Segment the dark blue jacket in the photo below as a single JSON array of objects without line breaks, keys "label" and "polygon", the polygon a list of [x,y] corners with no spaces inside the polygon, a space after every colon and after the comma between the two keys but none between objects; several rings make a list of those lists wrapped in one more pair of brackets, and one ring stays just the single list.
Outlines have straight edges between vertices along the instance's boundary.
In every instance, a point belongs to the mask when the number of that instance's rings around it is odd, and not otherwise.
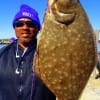
[{"label": "dark blue jacket", "polygon": [[[16,47],[17,43],[15,42],[9,45],[5,48],[4,49],[0,54],[0,100],[56,100],[56,98],[50,90],[49,92],[49,90],[37,76],[33,73],[32,68],[33,56],[36,49],[36,40],[34,40],[34,42],[30,44],[29,48],[23,57],[24,58],[20,58],[16,59]],[[23,51],[21,47],[18,47],[18,54],[21,55]],[[17,66],[20,72],[21,70],[22,72],[22,74],[16,74],[16,71],[15,73]]]}]

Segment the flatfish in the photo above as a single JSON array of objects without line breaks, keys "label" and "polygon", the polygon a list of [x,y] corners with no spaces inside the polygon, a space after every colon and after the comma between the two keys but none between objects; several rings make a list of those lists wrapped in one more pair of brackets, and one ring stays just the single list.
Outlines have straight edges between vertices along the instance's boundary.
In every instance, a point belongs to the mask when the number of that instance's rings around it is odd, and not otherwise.
[{"label": "flatfish", "polygon": [[43,81],[46,86],[55,94],[58,99],[59,100],[78,100],[88,80],[93,69],[96,64],[97,54],[95,36],[94,31],[87,15],[79,0],[49,0],[47,9],[46,9],[43,21],[42,27],[39,34],[37,42],[37,51],[35,55],[35,61],[34,59],[35,64],[34,68],[35,72]]}]

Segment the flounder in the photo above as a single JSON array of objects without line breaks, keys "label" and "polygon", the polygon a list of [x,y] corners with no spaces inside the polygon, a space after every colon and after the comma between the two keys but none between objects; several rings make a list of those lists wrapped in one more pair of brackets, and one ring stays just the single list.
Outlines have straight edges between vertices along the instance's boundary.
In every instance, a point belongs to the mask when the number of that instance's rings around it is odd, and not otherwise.
[{"label": "flounder", "polygon": [[58,100],[78,100],[85,86],[94,67],[96,63],[97,54],[95,37],[93,29],[89,21],[88,17],[79,0],[49,0],[49,6],[47,7],[42,26],[42,28],[40,31],[37,42],[37,52],[35,56],[35,72],[43,81],[46,86],[57,96]]}]

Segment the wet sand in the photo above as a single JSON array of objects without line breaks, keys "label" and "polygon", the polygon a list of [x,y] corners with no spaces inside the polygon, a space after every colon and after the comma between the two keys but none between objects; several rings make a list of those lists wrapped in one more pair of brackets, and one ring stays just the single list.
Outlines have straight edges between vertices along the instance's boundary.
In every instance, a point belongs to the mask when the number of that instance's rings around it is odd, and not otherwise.
[{"label": "wet sand", "polygon": [[95,67],[92,73],[86,86],[79,100],[100,100],[100,78],[96,79],[95,78],[95,77],[97,73],[97,71]]}]

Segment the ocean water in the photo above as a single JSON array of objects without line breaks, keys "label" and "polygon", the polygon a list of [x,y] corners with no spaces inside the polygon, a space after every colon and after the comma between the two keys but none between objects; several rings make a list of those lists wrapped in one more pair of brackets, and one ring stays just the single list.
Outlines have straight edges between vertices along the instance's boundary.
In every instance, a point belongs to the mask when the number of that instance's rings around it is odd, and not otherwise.
[{"label": "ocean water", "polygon": [[0,48],[1,48],[7,45],[8,44],[0,44]]}]

